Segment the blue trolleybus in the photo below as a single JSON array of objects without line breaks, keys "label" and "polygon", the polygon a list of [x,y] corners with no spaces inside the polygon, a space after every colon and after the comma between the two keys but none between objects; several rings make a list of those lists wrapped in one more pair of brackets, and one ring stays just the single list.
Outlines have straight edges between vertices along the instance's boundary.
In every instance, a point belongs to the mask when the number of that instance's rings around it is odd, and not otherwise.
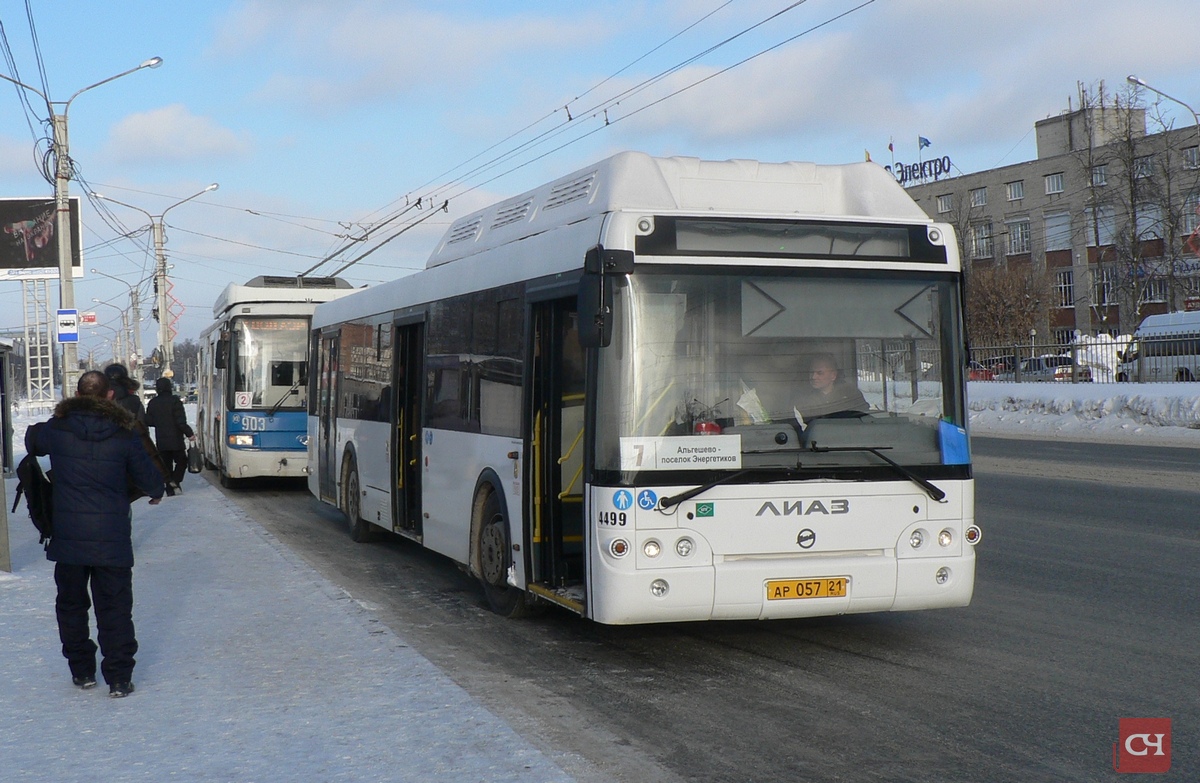
[{"label": "blue trolleybus", "polygon": [[662,158],[625,152],[454,222],[421,272],[317,306],[312,322],[309,486],[315,496],[343,510],[355,541],[386,531],[413,539],[461,564],[479,579],[492,609],[512,617],[540,604],[555,604],[602,623],[778,618],[964,606],[972,597],[975,573],[974,493],[966,426],[960,262],[952,227],[931,221],[886,171],[873,163],[830,165]]},{"label": "blue trolleybus", "polygon": [[259,276],[242,285],[228,284],[213,306],[214,322],[200,335],[198,394],[196,421],[197,439],[207,467],[218,470],[223,486],[251,477],[304,477],[307,463],[306,415],[308,384],[307,336],[315,304],[349,294],[353,288],[342,279]]}]

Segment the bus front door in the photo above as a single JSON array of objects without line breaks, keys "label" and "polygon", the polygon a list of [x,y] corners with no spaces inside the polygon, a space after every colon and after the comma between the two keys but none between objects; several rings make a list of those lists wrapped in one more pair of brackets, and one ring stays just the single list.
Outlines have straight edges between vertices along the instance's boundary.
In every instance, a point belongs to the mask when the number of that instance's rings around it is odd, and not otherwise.
[{"label": "bus front door", "polygon": [[338,457],[336,450],[336,429],[339,338],[337,334],[322,335],[320,341],[317,392],[319,489],[322,500],[338,505],[337,483]]},{"label": "bus front door", "polygon": [[579,342],[576,299],[572,298],[533,305],[531,398],[527,441],[531,446],[531,516],[528,537],[531,544],[532,577],[529,589],[543,597],[582,613],[585,609],[583,510],[583,469],[585,402],[584,354]]},{"label": "bus front door", "polygon": [[395,490],[393,494],[395,531],[417,538],[422,535],[420,477],[422,406],[424,395],[422,360],[423,350],[423,323],[396,326],[395,348],[396,366],[393,381],[393,419],[395,423],[392,453],[397,456],[394,468]]}]

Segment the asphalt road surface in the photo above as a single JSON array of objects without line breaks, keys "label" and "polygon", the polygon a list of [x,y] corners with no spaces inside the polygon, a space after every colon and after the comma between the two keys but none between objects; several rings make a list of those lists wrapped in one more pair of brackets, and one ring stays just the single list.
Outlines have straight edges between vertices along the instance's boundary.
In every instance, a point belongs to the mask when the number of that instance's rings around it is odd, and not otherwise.
[{"label": "asphalt road surface", "polygon": [[272,534],[366,607],[479,700],[582,781],[1096,781],[1124,779],[1111,768],[1120,717],[1172,718],[1172,769],[1155,780],[1200,781],[1200,481],[1200,450],[974,438],[978,522],[983,529],[974,602],[965,609],[800,620],[604,627],[555,609],[531,620],[503,620],[488,612],[477,584],[449,561],[400,539],[354,545],[337,513],[315,502],[301,486],[262,485],[228,491]]}]

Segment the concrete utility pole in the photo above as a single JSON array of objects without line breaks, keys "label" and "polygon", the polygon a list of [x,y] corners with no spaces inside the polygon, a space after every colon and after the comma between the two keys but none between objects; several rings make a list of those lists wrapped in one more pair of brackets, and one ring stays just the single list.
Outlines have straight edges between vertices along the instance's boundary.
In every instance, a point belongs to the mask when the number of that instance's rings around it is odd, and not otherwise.
[{"label": "concrete utility pole", "polygon": [[156,216],[145,210],[99,193],[92,193],[94,197],[106,200],[141,212],[147,216],[151,223],[156,259],[155,285],[156,293],[156,317],[159,323],[159,348],[162,361],[161,376],[169,378],[173,376],[171,365],[173,358],[173,329],[169,315],[167,266],[165,253],[164,220],[165,214],[172,209],[204,194],[218,189],[219,183],[213,183],[202,190],[169,206]]},{"label": "concrete utility pole", "polygon": [[[145,68],[155,68],[162,64],[162,58],[154,57],[133,68],[78,90],[66,102],[54,101],[37,89],[2,74],[1,78],[36,94],[44,100],[51,119],[53,131],[53,151],[56,159],[55,190],[60,291],[60,310],[75,310],[71,245],[70,215],[68,185],[72,172],[69,150],[67,118],[70,106],[74,99],[84,92]],[[73,392],[78,372],[78,354],[76,342],[63,342],[62,347],[63,351],[62,384],[64,396],[70,396]],[[61,113],[56,111],[56,106],[62,106]]]}]

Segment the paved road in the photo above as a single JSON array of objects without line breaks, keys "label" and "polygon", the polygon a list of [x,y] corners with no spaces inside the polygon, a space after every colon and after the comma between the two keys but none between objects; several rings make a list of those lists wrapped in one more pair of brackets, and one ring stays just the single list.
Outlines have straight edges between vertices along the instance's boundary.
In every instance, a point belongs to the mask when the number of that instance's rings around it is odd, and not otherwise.
[{"label": "paved road", "polygon": [[1168,717],[1174,720],[1174,764],[1166,780],[1200,780],[1200,584],[1199,451],[976,438],[977,518],[984,531],[974,604],[959,610],[762,623],[715,623],[609,628],[556,611],[528,621],[504,621],[487,612],[476,584],[449,562],[398,539],[359,546],[348,541],[338,516],[317,505],[302,491],[272,487],[232,492],[276,536],[365,605],[478,699],[583,781],[1093,781],[1119,778],[1110,765],[1120,717]]}]

